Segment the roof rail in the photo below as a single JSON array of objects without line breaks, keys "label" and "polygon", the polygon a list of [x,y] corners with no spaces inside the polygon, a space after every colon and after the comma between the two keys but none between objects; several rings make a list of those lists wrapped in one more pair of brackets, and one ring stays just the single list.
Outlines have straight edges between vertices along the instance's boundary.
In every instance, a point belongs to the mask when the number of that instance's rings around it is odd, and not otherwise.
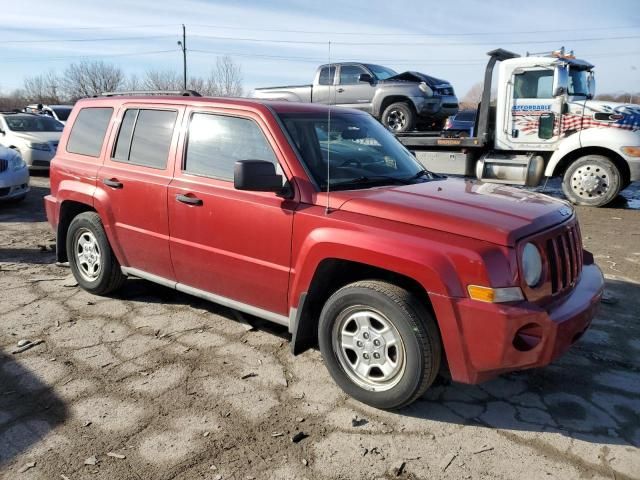
[{"label": "roof rail", "polygon": [[94,98],[100,96],[105,97],[130,95],[133,96],[149,96],[156,95],[179,96],[186,96],[201,97],[202,95],[196,91],[192,90],[149,90],[145,91],[124,91],[104,92],[99,95],[94,95]]},{"label": "roof rail", "polygon": [[12,109],[14,110],[4,111],[0,111],[1,114],[19,114],[36,115],[32,112],[25,112],[19,109]]}]

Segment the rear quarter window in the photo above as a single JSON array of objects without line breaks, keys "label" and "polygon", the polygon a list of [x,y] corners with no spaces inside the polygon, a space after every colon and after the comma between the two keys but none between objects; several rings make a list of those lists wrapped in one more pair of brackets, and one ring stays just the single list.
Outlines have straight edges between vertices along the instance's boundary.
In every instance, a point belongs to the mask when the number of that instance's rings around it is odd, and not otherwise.
[{"label": "rear quarter window", "polygon": [[80,110],[74,122],[66,148],[67,152],[94,157],[99,157],[105,137],[108,126],[113,113],[113,108],[107,107],[88,107]]}]

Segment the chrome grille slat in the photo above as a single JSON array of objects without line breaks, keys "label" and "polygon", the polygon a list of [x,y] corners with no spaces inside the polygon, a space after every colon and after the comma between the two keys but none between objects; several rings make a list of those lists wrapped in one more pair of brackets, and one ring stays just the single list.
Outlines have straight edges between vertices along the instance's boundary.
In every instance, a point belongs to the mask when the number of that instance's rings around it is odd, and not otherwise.
[{"label": "chrome grille slat", "polygon": [[8,160],[4,159],[0,159],[0,172],[4,172],[8,167]]},{"label": "chrome grille slat", "polygon": [[551,294],[555,295],[572,286],[577,280],[583,268],[583,260],[581,236],[578,225],[574,224],[561,232],[547,239],[545,243],[547,259],[549,265],[548,280],[551,284]]}]

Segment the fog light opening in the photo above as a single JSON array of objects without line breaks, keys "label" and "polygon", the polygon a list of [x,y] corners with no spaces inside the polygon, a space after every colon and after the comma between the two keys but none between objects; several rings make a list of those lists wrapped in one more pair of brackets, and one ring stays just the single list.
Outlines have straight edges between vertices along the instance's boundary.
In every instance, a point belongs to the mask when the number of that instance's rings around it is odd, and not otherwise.
[{"label": "fog light opening", "polygon": [[530,351],[539,345],[542,339],[542,329],[540,325],[532,323],[520,328],[516,333],[512,342],[515,349],[522,352]]}]

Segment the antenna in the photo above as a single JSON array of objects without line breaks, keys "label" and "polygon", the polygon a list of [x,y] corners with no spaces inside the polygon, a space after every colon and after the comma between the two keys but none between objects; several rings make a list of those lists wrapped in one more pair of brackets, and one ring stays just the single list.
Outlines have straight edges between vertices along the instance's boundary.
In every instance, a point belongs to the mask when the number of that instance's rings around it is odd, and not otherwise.
[{"label": "antenna", "polygon": [[[331,143],[331,87],[335,80],[335,71],[332,78],[332,82],[329,87],[329,103],[328,114],[327,137],[327,168],[326,191],[327,194],[326,199],[326,205],[325,214],[330,214],[330,165]],[[331,43],[329,40],[328,45],[328,63],[329,73],[331,76]],[[334,88],[335,91],[335,85]]]}]

